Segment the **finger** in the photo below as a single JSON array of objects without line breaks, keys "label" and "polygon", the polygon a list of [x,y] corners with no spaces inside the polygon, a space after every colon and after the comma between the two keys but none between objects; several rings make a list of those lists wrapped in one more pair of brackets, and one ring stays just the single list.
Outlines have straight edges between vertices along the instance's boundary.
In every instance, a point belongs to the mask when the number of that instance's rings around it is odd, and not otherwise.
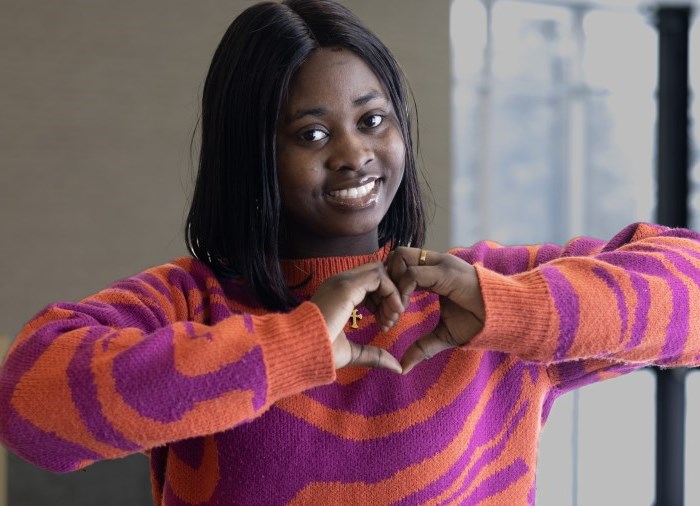
[{"label": "finger", "polygon": [[404,312],[404,306],[401,300],[398,289],[386,272],[383,267],[379,275],[379,282],[377,288],[371,293],[369,298],[373,300],[376,309],[374,312],[378,322],[384,331],[394,326],[398,320],[400,314]]},{"label": "finger", "polygon": [[[416,248],[400,247],[393,252],[392,262],[387,266],[387,272],[392,281],[397,284],[403,305],[407,305],[412,292],[419,288],[426,288],[415,283],[408,283],[406,280],[406,273],[414,267],[424,268],[426,266],[441,266],[445,264],[444,272],[447,273],[452,260],[452,255],[440,253],[434,251]],[[404,279],[403,286],[398,285]]]},{"label": "finger", "polygon": [[369,311],[378,316],[383,304],[383,299],[377,292],[372,292],[367,294],[365,299],[362,303],[362,306],[366,307]]},{"label": "finger", "polygon": [[354,295],[352,301],[354,306],[361,304],[369,294],[373,294],[374,298],[374,302],[378,305],[387,304],[396,312],[403,312],[403,307],[399,296],[397,287],[389,277],[386,272],[385,266],[380,262],[373,263],[364,265],[356,270],[357,287],[359,290]]},{"label": "finger", "polygon": [[393,251],[392,251],[386,261],[386,270],[390,278],[395,281],[399,279],[405,271],[408,266],[404,258],[404,254],[410,254],[403,251],[409,249],[415,249],[411,248],[400,247]]},{"label": "finger", "polygon": [[419,267],[407,267],[400,279],[396,280],[396,286],[402,300],[408,300],[411,294],[418,289],[429,289],[441,295],[443,295],[436,290],[436,286],[444,284],[445,274],[439,267],[431,266],[423,266]]},{"label": "finger", "polygon": [[382,300],[378,293],[374,292],[370,292],[366,294],[365,298],[361,304],[363,306],[367,308],[371,313],[376,314],[379,310]]},{"label": "finger", "polygon": [[387,351],[381,348],[369,345],[360,345],[349,341],[351,349],[351,359],[349,365],[360,366],[374,368],[384,368],[400,374],[402,373],[402,368],[397,359]]},{"label": "finger", "polygon": [[[419,248],[407,247],[398,247],[392,252],[391,261],[387,266],[387,270],[393,280],[395,269],[400,270],[402,263],[406,268],[421,265],[436,265],[453,256],[446,253],[441,253],[436,251]],[[421,264],[421,252],[425,252],[425,260]]]},{"label": "finger", "polygon": [[412,292],[418,289],[426,289],[438,294],[454,300],[452,296],[458,279],[456,279],[455,273],[442,264],[429,266],[430,265],[408,267],[401,278],[397,281],[396,285],[402,299],[410,296]]},{"label": "finger", "polygon": [[[382,302],[378,308],[377,314],[384,327],[382,331],[386,331],[397,324],[401,313],[403,310],[403,305],[401,305],[401,311],[397,311],[394,304],[389,303],[384,299],[382,299]],[[398,295],[394,296],[398,299]]]},{"label": "finger", "polygon": [[322,283],[311,298],[311,302],[315,303],[321,311],[327,326],[329,334],[334,339],[345,326],[352,312],[365,301],[368,295],[376,292],[377,296],[374,302],[376,306],[386,305],[393,312],[381,311],[375,311],[379,325],[383,327],[390,327],[392,323],[391,315],[395,312],[400,314],[404,310],[396,287],[387,275],[383,262],[374,262],[333,276]]},{"label": "finger", "polygon": [[386,332],[398,322],[399,313],[389,308],[389,305],[383,303],[383,299],[377,294],[375,292],[368,294],[362,304],[365,307],[374,315],[377,323],[380,327],[382,331]]},{"label": "finger", "polygon": [[429,360],[437,354],[445,350],[454,348],[456,347],[447,330],[441,323],[434,331],[421,337],[410,346],[406,351],[400,361],[404,375],[409,373],[416,365],[426,360]]},{"label": "finger", "polygon": [[374,296],[378,298],[379,306],[391,311],[400,313],[404,311],[404,307],[401,301],[398,289],[394,282],[389,277],[385,269],[381,270],[378,288],[374,292]]},{"label": "finger", "polygon": [[[420,265],[428,265],[428,257],[432,265],[440,260],[440,253],[429,251],[417,248],[403,247],[399,247],[392,252],[387,265],[387,273],[391,280],[396,283],[403,278],[405,273],[410,267],[419,265],[421,261],[421,256],[425,254],[425,262]],[[410,291],[400,292],[402,303],[406,306],[411,292]]]},{"label": "finger", "polygon": [[350,362],[352,358],[352,349],[350,343],[347,339],[344,332],[341,331],[332,342],[335,369],[338,369],[347,366]]}]

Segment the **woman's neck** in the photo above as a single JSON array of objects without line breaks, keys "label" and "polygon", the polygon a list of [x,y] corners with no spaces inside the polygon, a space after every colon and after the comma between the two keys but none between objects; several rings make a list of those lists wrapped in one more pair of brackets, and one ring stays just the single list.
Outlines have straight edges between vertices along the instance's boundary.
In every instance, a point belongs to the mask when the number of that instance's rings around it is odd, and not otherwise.
[{"label": "woman's neck", "polygon": [[313,258],[370,255],[374,253],[379,249],[377,234],[353,237],[333,238],[309,240],[309,238],[295,237],[285,241],[281,241],[281,247],[280,254],[282,258],[290,259]]}]

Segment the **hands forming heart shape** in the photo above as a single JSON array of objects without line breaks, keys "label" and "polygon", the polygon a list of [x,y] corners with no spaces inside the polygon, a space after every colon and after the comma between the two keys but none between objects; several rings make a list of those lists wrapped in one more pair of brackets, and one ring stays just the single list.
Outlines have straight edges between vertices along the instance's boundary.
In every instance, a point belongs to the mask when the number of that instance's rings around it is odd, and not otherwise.
[{"label": "hands forming heart shape", "polygon": [[[399,247],[391,253],[386,261],[367,264],[331,277],[322,284],[311,299],[319,308],[325,319],[332,342],[336,369],[351,365],[385,368],[405,375],[416,365],[442,351],[464,345],[483,328],[485,316],[484,305],[476,272],[473,266],[453,255],[429,251],[421,262],[421,250],[416,248]],[[386,350],[368,345],[359,345],[347,339],[343,329],[355,308],[364,305],[374,313],[378,323],[384,331],[396,325],[408,302],[412,292],[419,289],[432,291],[440,296],[440,319],[435,329],[413,342],[399,361]]]}]

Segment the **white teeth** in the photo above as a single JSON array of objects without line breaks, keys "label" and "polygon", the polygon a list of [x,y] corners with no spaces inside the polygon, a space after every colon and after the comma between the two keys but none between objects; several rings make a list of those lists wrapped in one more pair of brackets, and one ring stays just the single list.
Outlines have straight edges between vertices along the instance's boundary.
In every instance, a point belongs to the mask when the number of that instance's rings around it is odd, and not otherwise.
[{"label": "white teeth", "polygon": [[331,191],[330,195],[337,198],[346,199],[353,199],[360,198],[365,196],[371,192],[375,185],[376,180],[374,180],[360,187]]}]

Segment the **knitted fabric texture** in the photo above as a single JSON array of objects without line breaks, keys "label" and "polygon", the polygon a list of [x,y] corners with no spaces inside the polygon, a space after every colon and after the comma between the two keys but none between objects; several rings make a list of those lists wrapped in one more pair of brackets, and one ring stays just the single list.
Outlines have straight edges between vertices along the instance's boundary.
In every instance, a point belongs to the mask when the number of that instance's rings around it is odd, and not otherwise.
[{"label": "knitted fabric texture", "polygon": [[[450,252],[476,266],[486,307],[485,327],[467,346],[438,354],[404,376],[381,370],[348,367],[335,372],[325,323],[317,307],[308,300],[286,314],[267,312],[240,280],[221,281],[200,261],[184,257],[117,283],[82,302],[51,304],[28,323],[14,342],[0,375],[0,439],[9,449],[36,465],[59,473],[79,469],[97,461],[145,451],[150,455],[154,503],[172,505],[217,504],[535,504],[536,453],[539,433],[555,398],[568,390],[652,364],[664,366],[698,365],[700,353],[700,315],[689,309],[700,307],[700,243],[695,233],[639,223],[625,229],[607,244],[588,238],[575,239],[565,246],[506,247],[486,242]],[[358,343],[372,343],[400,358],[412,342],[435,327],[440,312],[439,297],[429,292],[415,292],[397,326],[382,334],[372,314],[360,307],[359,329],[346,328],[349,338]],[[373,259],[367,256],[283,261],[290,287],[312,276],[296,293],[306,300],[326,277]]]}]

